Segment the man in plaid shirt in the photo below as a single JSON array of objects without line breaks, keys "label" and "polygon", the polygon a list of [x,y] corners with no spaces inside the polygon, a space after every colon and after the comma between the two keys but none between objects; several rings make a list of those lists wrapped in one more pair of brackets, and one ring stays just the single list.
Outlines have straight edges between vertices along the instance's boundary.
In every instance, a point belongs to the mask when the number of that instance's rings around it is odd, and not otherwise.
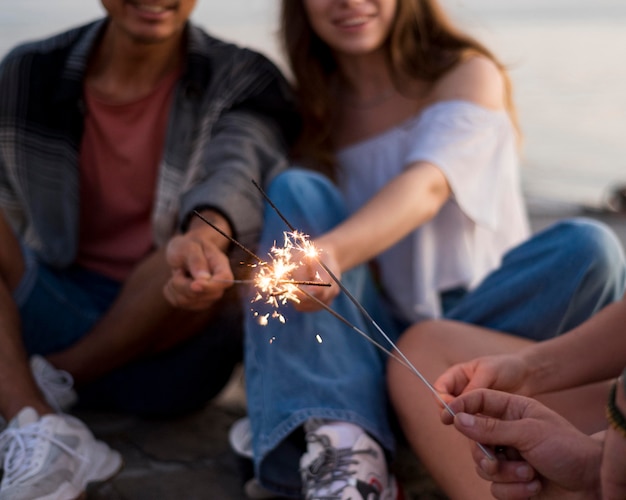
[{"label": "man in plaid shirt", "polygon": [[[224,237],[193,214],[195,209],[229,235],[252,247],[261,229],[263,199],[250,180],[264,184],[286,166],[285,152],[298,127],[287,84],[278,70],[262,55],[216,40],[188,21],[196,0],[104,0],[108,17],[42,41],[21,45],[6,56],[0,67],[0,412],[10,424],[0,436],[5,452],[0,499],[76,498],[90,481],[109,479],[121,466],[120,455],[93,437],[81,421],[62,413],[78,400],[80,405],[154,415],[170,415],[198,408],[221,389],[241,356],[241,308],[232,281],[241,260]],[[200,311],[185,311],[172,306],[165,298],[171,273],[164,250],[168,242],[180,231],[197,235],[211,264],[206,277],[211,297]]]}]

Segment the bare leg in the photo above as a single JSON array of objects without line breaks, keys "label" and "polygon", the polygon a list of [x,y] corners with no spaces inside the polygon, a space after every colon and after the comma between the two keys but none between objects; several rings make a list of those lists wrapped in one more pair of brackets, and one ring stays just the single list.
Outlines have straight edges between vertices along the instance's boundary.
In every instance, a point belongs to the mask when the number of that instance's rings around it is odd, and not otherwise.
[{"label": "bare leg", "polygon": [[176,309],[165,300],[162,289],[172,273],[165,260],[163,251],[157,251],[139,265],[126,282],[119,296],[105,316],[101,319],[91,331],[66,350],[49,355],[48,360],[57,368],[68,371],[74,378],[78,385],[90,382],[107,373],[137,358],[169,348],[199,332],[211,317],[212,311],[193,312]]},{"label": "bare leg", "polygon": [[[478,499],[491,498],[489,483],[478,477],[470,455],[467,439],[450,427],[440,423],[440,409],[433,395],[404,367],[393,361],[389,365],[389,384],[391,398],[406,436],[412,448],[437,482],[452,499]],[[434,382],[441,373],[454,364],[485,355],[516,352],[533,341],[449,320],[419,323],[407,331],[401,338],[398,346],[430,382]],[[588,432],[599,430],[605,424],[603,410],[607,395],[607,384],[602,383],[543,396],[539,399]]]},{"label": "bare leg", "polygon": [[0,270],[0,411],[7,420],[12,419],[24,406],[31,406],[40,414],[49,413],[53,411],[45,401],[34,381],[20,335],[20,321],[17,307],[10,293],[17,285],[24,271],[24,263],[18,242],[3,216],[0,211]]},{"label": "bare leg", "polygon": [[[389,379],[390,395],[402,427],[411,447],[436,481],[451,499],[480,500],[491,498],[490,483],[478,477],[470,452],[469,441],[452,427],[443,425],[440,420],[440,407],[433,396],[416,377],[404,367],[393,361],[389,364]],[[457,323],[437,322],[425,322],[412,327],[401,338],[398,346],[431,384],[444,371],[455,363],[490,353],[507,352],[520,348],[530,342],[517,337],[497,336],[489,332],[483,336],[483,329]]]},{"label": "bare leg", "polygon": [[[124,285],[119,296],[105,316],[81,339],[65,350],[50,354],[48,360],[57,368],[69,372],[78,385],[86,384],[133,360],[168,349],[201,331],[212,317],[212,311],[192,312],[174,308],[165,300],[162,290],[171,273],[162,251],[157,251],[140,263]],[[21,329],[19,313],[10,292],[17,287],[24,272],[24,261],[18,241],[4,217],[0,214],[0,318],[0,411],[9,419],[25,406],[32,406],[41,414],[52,410],[44,401],[33,379],[21,338]]]}]

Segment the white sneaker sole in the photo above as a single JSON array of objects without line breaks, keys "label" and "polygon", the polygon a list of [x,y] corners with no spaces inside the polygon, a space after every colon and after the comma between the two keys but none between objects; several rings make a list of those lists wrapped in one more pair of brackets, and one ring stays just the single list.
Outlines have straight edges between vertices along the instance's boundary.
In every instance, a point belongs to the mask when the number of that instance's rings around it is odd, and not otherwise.
[{"label": "white sneaker sole", "polygon": [[104,443],[96,441],[92,443],[91,452],[92,460],[86,462],[75,475],[73,482],[68,482],[62,483],[56,491],[50,494],[32,500],[75,500],[83,497],[88,484],[94,482],[101,482],[110,479],[119,472],[123,464],[123,460],[119,452],[111,449]]}]

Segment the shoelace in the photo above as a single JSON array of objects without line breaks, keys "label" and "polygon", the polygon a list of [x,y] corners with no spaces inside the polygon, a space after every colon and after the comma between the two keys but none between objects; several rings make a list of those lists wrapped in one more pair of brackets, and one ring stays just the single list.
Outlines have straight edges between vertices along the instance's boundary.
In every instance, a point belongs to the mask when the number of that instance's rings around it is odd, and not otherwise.
[{"label": "shoelace", "polygon": [[19,481],[22,476],[29,471],[33,459],[33,455],[39,439],[47,440],[57,446],[70,455],[80,460],[84,461],[88,459],[61,441],[40,431],[28,427],[32,426],[27,426],[23,428],[9,428],[0,434],[0,447],[3,464],[3,482],[8,485]]},{"label": "shoelace", "polygon": [[[337,449],[332,446],[327,436],[310,433],[306,436],[308,442],[318,442],[322,445],[323,449],[319,456],[306,467],[301,470],[307,492],[313,492],[313,496],[307,494],[306,500],[341,500],[342,493],[351,483],[351,478],[357,472],[348,470],[350,466],[358,463],[354,456],[358,454],[368,454],[375,455],[376,453],[373,449],[355,450],[348,448]],[[330,490],[334,483],[340,483],[334,491]],[[322,494],[317,492],[329,490]]]}]

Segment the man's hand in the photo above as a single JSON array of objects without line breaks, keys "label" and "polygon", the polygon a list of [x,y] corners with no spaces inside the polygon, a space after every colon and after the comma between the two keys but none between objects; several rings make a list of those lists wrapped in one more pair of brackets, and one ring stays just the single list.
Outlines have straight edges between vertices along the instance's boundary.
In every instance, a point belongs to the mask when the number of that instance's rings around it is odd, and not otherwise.
[{"label": "man's hand", "polygon": [[174,306],[192,310],[202,310],[209,307],[222,297],[225,290],[233,284],[233,274],[228,257],[215,241],[215,230],[209,227],[196,226],[183,235],[178,235],[171,239],[166,248],[166,259],[172,270],[172,276],[164,287],[164,294],[167,300]]},{"label": "man's hand", "polygon": [[497,391],[481,389],[466,393],[450,402],[450,407],[456,414],[454,420],[446,410],[442,412],[442,421],[446,424],[452,424],[467,437],[490,448],[497,460],[489,460],[476,445],[472,452],[479,476],[492,482],[492,493],[497,499],[558,498],[577,498],[594,499],[599,488],[599,480],[602,446],[600,441],[580,432],[564,418],[533,399]]},{"label": "man's hand", "polygon": [[475,389],[484,388],[497,390],[525,395],[530,395],[524,383],[529,377],[530,369],[522,357],[515,354],[505,354],[480,357],[467,362],[457,364],[449,368],[435,381],[434,386],[446,399],[463,394]]}]

